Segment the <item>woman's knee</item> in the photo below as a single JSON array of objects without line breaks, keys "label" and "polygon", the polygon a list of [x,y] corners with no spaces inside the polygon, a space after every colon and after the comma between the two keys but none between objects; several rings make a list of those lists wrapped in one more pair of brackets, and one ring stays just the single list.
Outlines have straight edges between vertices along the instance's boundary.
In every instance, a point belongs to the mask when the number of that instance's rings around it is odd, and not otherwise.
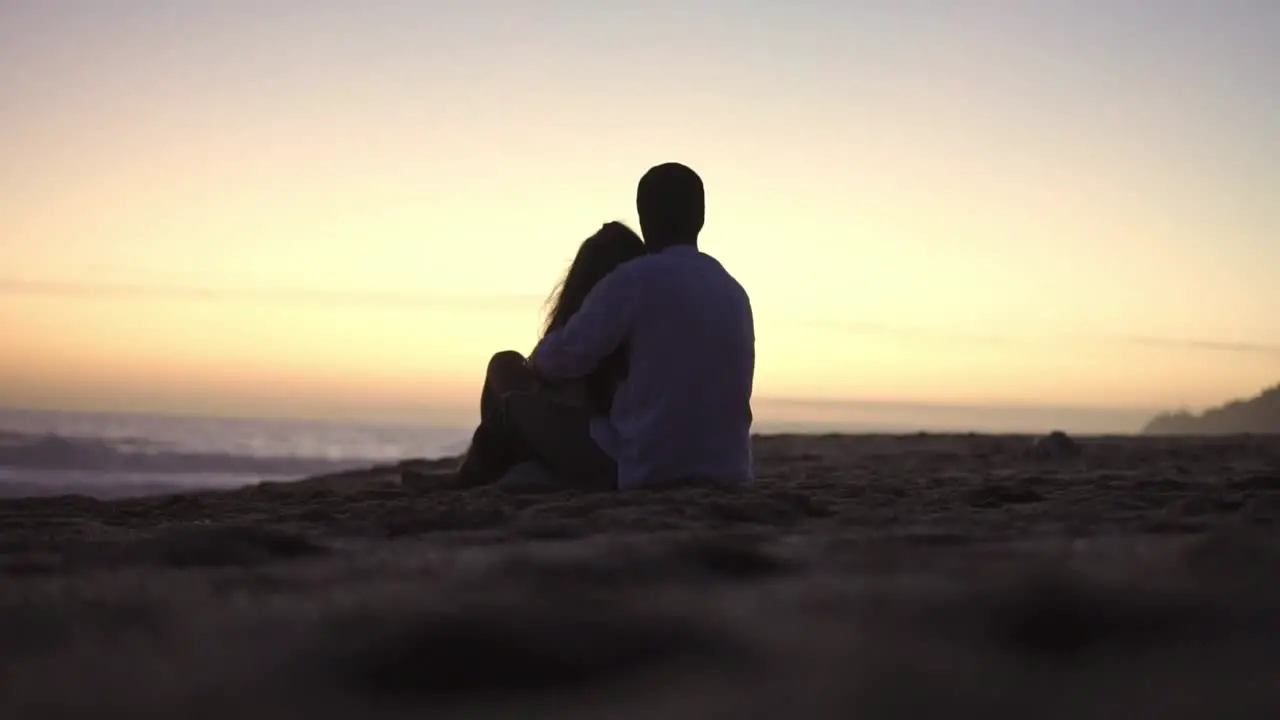
[{"label": "woman's knee", "polygon": [[524,357],[516,351],[503,351],[492,356],[487,367],[486,381],[494,390],[500,394],[519,389],[528,389],[531,385],[534,377]]},{"label": "woman's knee", "polygon": [[526,360],[522,354],[513,350],[508,350],[495,353],[490,359],[487,368],[488,374],[505,374],[513,370],[527,367]]}]

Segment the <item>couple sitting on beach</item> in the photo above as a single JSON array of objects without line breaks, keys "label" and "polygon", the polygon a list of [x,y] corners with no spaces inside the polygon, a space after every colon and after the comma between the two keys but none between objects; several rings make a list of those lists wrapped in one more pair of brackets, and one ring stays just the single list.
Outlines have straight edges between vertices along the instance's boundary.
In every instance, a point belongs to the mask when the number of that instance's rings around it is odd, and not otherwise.
[{"label": "couple sitting on beach", "polygon": [[698,251],[697,240],[705,219],[704,187],[697,173],[682,164],[670,163],[651,168],[640,181],[636,200],[643,240],[622,223],[609,222],[583,243],[553,298],[543,336],[528,359],[513,350],[495,354],[489,362],[481,397],[481,420],[455,479],[466,487],[500,482],[514,468],[538,467],[545,481],[587,490],[627,489],[690,483],[739,484],[751,481],[750,408],[754,369],[754,331],[752,310],[745,290],[715,259]]}]

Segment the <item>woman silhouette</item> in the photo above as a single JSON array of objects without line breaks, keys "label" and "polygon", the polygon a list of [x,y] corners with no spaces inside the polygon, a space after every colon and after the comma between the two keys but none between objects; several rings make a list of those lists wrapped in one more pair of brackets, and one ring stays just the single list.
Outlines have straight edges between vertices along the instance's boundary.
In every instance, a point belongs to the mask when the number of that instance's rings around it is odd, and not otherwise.
[{"label": "woman silhouette", "polygon": [[[512,432],[506,420],[506,398],[511,393],[541,393],[556,401],[560,412],[571,425],[581,424],[584,428],[581,439],[591,442],[585,428],[593,416],[608,414],[615,391],[627,372],[627,349],[625,343],[582,380],[552,385],[540,379],[520,353],[510,350],[497,353],[489,361],[481,394],[481,420],[458,471],[458,483],[467,487],[496,482],[513,465],[532,459],[550,460],[539,457]],[[640,236],[620,222],[608,222],[581,244],[569,268],[548,299],[548,309],[542,335],[564,327],[579,309],[595,285],[621,264],[646,254],[645,246]],[[571,483],[577,474],[565,468],[554,468]]]}]

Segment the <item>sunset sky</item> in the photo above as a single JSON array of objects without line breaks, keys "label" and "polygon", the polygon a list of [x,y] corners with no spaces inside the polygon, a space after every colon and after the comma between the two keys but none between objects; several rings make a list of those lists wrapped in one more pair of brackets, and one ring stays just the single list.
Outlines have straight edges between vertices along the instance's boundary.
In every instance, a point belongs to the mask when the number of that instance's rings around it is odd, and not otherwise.
[{"label": "sunset sky", "polygon": [[757,310],[757,406],[766,419],[820,414],[812,400],[1145,408],[1212,405],[1280,381],[1280,9],[1275,0],[796,0],[782,3],[739,0],[0,0],[0,406],[366,418],[472,412],[485,359],[498,348],[532,348],[544,299],[581,240],[610,218],[635,223],[634,184],[649,166],[674,159],[696,168],[708,187],[708,220],[701,244],[745,284]]}]

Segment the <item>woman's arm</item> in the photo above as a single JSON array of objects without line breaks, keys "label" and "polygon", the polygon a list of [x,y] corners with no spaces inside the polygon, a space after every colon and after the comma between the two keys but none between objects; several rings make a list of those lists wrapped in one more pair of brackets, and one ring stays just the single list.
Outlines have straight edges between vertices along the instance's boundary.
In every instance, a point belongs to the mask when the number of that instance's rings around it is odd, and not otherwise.
[{"label": "woman's arm", "polygon": [[552,383],[545,383],[543,390],[554,400],[559,403],[582,409],[591,409],[591,402],[585,380],[572,380]]},{"label": "woman's arm", "polygon": [[530,366],[546,380],[563,381],[583,378],[597,368],[603,359],[615,350],[624,340],[632,325],[635,300],[635,272],[637,263],[633,262],[617,268],[597,284],[586,297],[581,307],[569,320],[565,326],[546,334],[531,355]]}]

